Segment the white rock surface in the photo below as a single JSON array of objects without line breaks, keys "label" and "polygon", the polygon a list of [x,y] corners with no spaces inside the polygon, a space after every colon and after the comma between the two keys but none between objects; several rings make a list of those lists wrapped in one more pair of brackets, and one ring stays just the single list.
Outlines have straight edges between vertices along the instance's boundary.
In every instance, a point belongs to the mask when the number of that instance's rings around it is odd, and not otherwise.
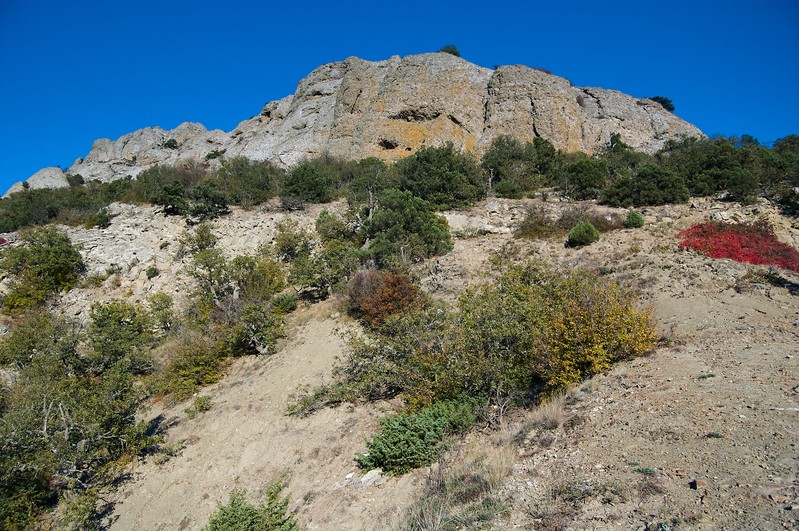
[{"label": "white rock surface", "polygon": [[627,144],[642,151],[655,152],[670,139],[686,136],[704,136],[700,130],[662,108],[658,103],[606,89],[573,87],[568,80],[537,69],[518,65],[487,69],[446,53],[432,53],[372,62],[353,57],[318,67],[299,83],[295,94],[266,104],[259,115],[240,123],[232,132],[210,131],[198,123],[185,123],[168,132],[156,126],[132,132],[116,140],[98,139],[86,157],[76,160],[66,173],[104,182],[136,175],[155,164],[170,165],[194,159],[214,169],[224,157],[245,156],[253,160],[269,160],[287,167],[309,156],[327,154],[351,160],[373,156],[390,161],[410,155],[420,147],[451,142],[460,149],[480,155],[498,135],[509,134],[524,141],[543,136],[561,150],[594,153],[608,143],[611,133],[618,133]]},{"label": "white rock surface", "polygon": [[[25,182],[30,189],[55,188],[64,188],[69,186],[65,173],[58,167],[48,167],[38,171]],[[23,191],[26,187],[24,183],[18,182],[13,185],[2,197],[6,197],[13,193]]]}]

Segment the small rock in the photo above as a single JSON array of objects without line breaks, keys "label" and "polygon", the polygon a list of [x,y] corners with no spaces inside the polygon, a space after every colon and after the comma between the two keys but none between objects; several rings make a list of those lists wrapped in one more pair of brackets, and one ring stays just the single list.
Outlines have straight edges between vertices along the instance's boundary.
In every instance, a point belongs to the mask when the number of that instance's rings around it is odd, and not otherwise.
[{"label": "small rock", "polygon": [[771,494],[767,497],[771,500],[778,503],[785,503],[792,499],[787,496],[779,494]]},{"label": "small rock", "polygon": [[381,477],[379,469],[373,469],[368,472],[360,479],[361,487],[367,487],[371,485],[377,481]]},{"label": "small rock", "polygon": [[694,490],[698,490],[700,488],[706,488],[707,486],[706,482],[696,479],[689,482],[689,487]]}]

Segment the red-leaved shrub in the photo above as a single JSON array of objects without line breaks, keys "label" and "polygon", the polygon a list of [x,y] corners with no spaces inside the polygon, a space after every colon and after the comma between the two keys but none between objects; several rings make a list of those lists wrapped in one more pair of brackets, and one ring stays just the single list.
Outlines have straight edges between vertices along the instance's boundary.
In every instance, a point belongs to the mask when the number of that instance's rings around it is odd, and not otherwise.
[{"label": "red-leaved shrub", "polygon": [[772,228],[765,220],[748,223],[707,222],[695,225],[677,234],[682,240],[680,248],[690,248],[711,258],[728,258],[741,262],[764,265],[769,265],[792,270],[799,273],[799,253],[787,244],[777,241]]},{"label": "red-leaved shrub", "polygon": [[355,275],[350,283],[349,290],[349,305],[351,312],[361,319],[365,325],[376,327],[380,326],[386,318],[393,314],[410,310],[419,304],[420,296],[420,290],[407,275],[394,275],[374,270],[362,270]]}]

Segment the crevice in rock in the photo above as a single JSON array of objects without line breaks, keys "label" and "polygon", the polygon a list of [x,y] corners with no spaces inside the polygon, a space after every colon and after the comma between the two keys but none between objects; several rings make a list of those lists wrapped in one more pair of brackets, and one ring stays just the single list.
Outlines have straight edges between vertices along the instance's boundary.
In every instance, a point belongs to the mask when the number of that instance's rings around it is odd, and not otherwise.
[{"label": "crevice in rock", "polygon": [[364,90],[360,89],[359,89],[358,93],[355,98],[352,105],[349,110],[349,114],[353,114],[356,107],[358,101]]},{"label": "crevice in rock", "polygon": [[582,88],[578,90],[580,90],[586,95],[593,99],[596,103],[599,111],[597,118],[602,119],[606,118],[605,110],[599,98],[595,95],[587,88]]},{"label": "crevice in rock", "polygon": [[490,127],[489,122],[490,112],[489,108],[490,100],[490,88],[487,88],[486,92],[484,96],[483,107],[483,123],[482,132],[484,133]]},{"label": "crevice in rock", "polygon": [[531,106],[531,115],[533,128],[533,132],[535,137],[541,137],[540,133],[537,131],[536,120],[537,114],[537,110],[534,99],[532,95],[530,95],[529,98]]},{"label": "crevice in rock", "polygon": [[402,120],[409,122],[419,122],[430,121],[438,118],[441,114],[440,112],[429,109],[406,109],[388,117],[391,119]]},{"label": "crevice in rock", "polygon": [[463,127],[463,124],[456,118],[452,115],[448,115],[449,120],[456,125],[460,127]]},{"label": "crevice in rock", "polygon": [[395,142],[387,139],[381,139],[378,143],[378,144],[382,149],[387,150],[392,150],[398,147],[398,143]]}]

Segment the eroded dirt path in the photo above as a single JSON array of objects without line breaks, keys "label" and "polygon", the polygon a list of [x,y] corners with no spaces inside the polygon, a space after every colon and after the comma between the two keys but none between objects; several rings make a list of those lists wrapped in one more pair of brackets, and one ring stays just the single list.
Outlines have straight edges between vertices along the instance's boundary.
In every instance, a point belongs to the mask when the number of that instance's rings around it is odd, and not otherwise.
[{"label": "eroded dirt path", "polygon": [[303,384],[317,385],[329,374],[334,357],[341,354],[344,343],[340,333],[341,323],[333,301],[299,311],[294,316],[291,338],[274,356],[239,359],[223,381],[202,391],[213,399],[213,409],[190,420],[183,411],[187,404],[151,413],[163,415],[170,441],[182,442],[183,448],[179,454],[160,466],[151,458],[136,468],[116,496],[118,500],[111,517],[111,529],[128,530],[132,529],[165,530],[202,528],[219,503],[226,502],[230,491],[237,485],[248,490],[253,501],[259,500],[266,486],[284,473],[288,474],[287,491],[293,499],[290,506],[305,529],[365,529],[409,503],[420,482],[414,474],[387,482],[382,478],[366,486],[360,480],[365,474],[355,466],[354,455],[364,450],[364,443],[388,406],[327,408],[305,419],[285,416],[288,394]]}]

